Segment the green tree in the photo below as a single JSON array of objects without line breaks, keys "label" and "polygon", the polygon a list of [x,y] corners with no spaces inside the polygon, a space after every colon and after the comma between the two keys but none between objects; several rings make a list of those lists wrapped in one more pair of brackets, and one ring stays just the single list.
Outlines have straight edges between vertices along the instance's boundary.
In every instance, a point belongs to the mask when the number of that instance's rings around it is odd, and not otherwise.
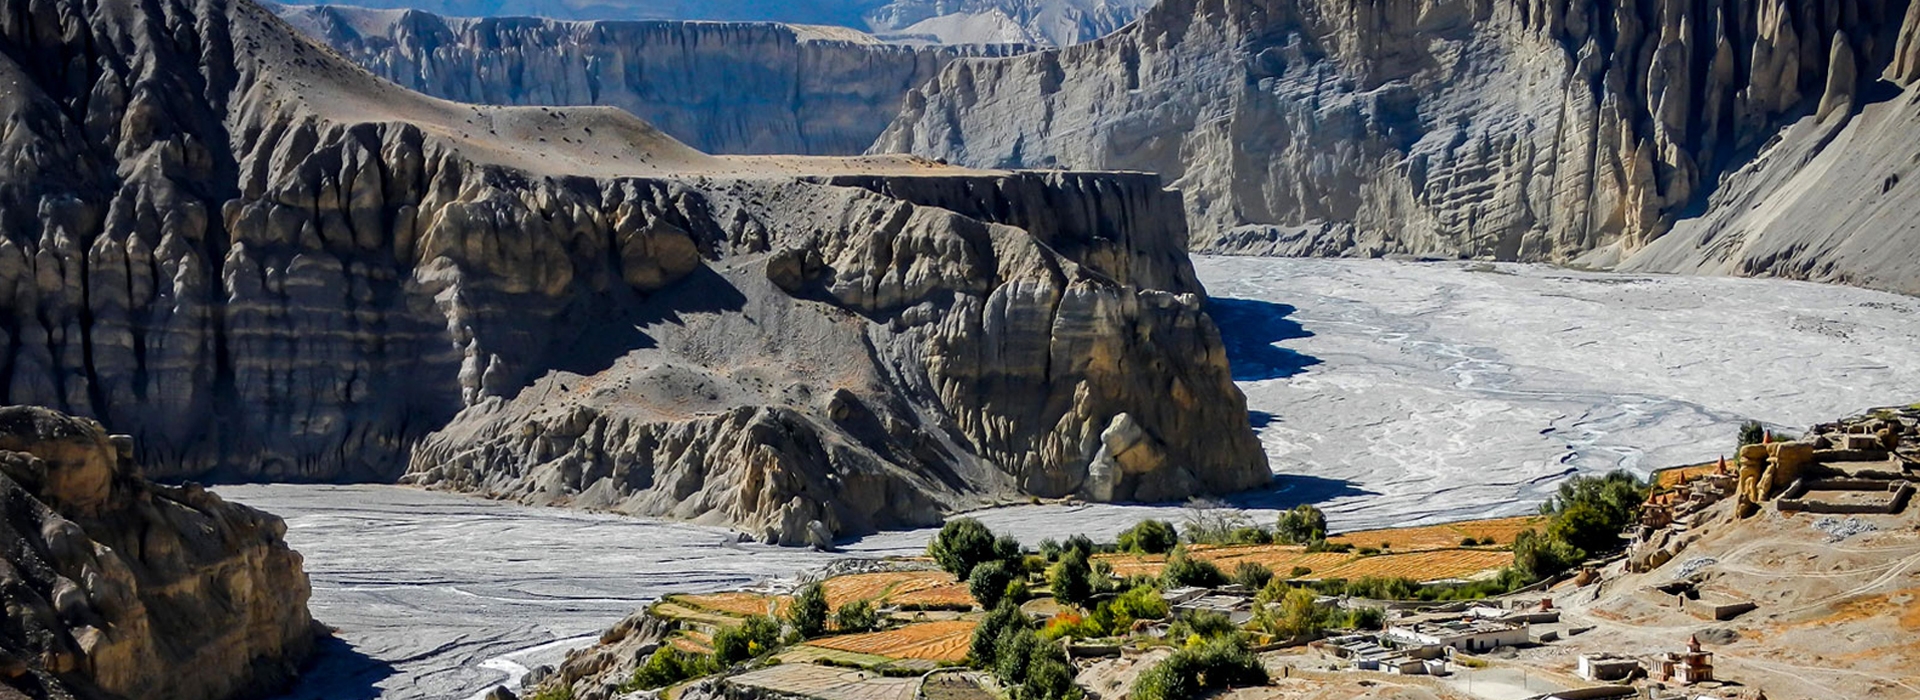
[{"label": "green tree", "polygon": [[747,618],[738,626],[722,629],[713,636],[714,657],[722,665],[730,665],[753,658],[772,651],[779,646],[780,623],[772,618],[764,615],[755,615]]},{"label": "green tree", "polygon": [[651,655],[643,665],[636,669],[628,682],[622,686],[622,692],[659,689],[692,678],[709,674],[714,671],[709,660],[705,657],[684,652],[671,645],[662,645]]},{"label": "green tree", "polygon": [[1537,531],[1529,529],[1518,534],[1513,545],[1514,559],[1513,567],[1526,581],[1536,581],[1552,577],[1567,570],[1584,558],[1585,554],[1563,540],[1541,534]]},{"label": "green tree", "polygon": [[1129,697],[1133,700],[1192,700],[1219,689],[1265,685],[1269,680],[1264,667],[1248,647],[1244,638],[1236,635],[1207,642],[1197,648],[1181,649],[1141,674]]},{"label": "green tree", "polygon": [[1289,591],[1281,601],[1278,610],[1274,612],[1269,625],[1273,633],[1292,637],[1313,636],[1325,629],[1327,614],[1317,603],[1318,595],[1311,589],[1300,588]]},{"label": "green tree", "polygon": [[992,610],[1006,597],[1008,587],[1014,580],[1014,574],[1004,562],[996,560],[982,563],[974,567],[968,579],[968,590],[983,609]]},{"label": "green tree", "polygon": [[1763,442],[1766,432],[1765,426],[1757,421],[1748,420],[1742,423],[1739,429],[1738,442],[1740,447],[1752,444],[1759,444]]},{"label": "green tree", "polygon": [[1029,664],[1020,688],[1019,700],[1077,700],[1085,695],[1073,682],[1074,675],[1071,668],[1064,659],[1047,656],[1041,656],[1033,659]]},{"label": "green tree", "polygon": [[1028,668],[1036,649],[1041,643],[1032,631],[1023,626],[1004,629],[996,642],[996,657],[994,669],[995,676],[1007,687],[1016,687],[1025,681]]},{"label": "green tree", "polygon": [[952,574],[959,580],[968,580],[975,566],[988,561],[1002,559],[996,548],[996,540],[992,532],[983,524],[973,518],[959,518],[946,523],[928,546],[928,554],[943,569]]},{"label": "green tree", "polygon": [[970,642],[969,651],[969,661],[975,668],[990,669],[996,668],[997,646],[1001,635],[1009,630],[1028,628],[1028,621],[1023,612],[1009,601],[1002,601],[1000,605],[992,608],[976,627]]},{"label": "green tree", "polygon": [[1265,566],[1253,561],[1245,561],[1238,565],[1232,575],[1232,582],[1244,586],[1252,591],[1257,591],[1265,587],[1274,577],[1274,572]]},{"label": "green tree", "polygon": [[817,582],[803,585],[797,592],[788,608],[786,616],[787,621],[801,638],[808,639],[820,636],[826,631],[829,612],[829,605],[823,585]]},{"label": "green tree", "polygon": [[1151,554],[1165,553],[1173,549],[1178,542],[1178,535],[1173,526],[1167,522],[1149,519],[1140,522],[1119,535],[1118,542],[1121,549],[1132,552]]},{"label": "green tree", "polygon": [[1324,513],[1310,504],[1301,504],[1283,513],[1278,517],[1275,535],[1280,541],[1302,545],[1325,539],[1327,531],[1327,523]]},{"label": "green tree", "polygon": [[1191,558],[1184,548],[1176,548],[1163,567],[1161,579],[1163,587],[1170,588],[1193,586],[1198,587],[1217,587],[1225,584],[1228,578],[1212,562]]},{"label": "green tree", "polygon": [[857,600],[843,604],[834,614],[834,627],[842,633],[855,633],[871,631],[879,628],[879,615],[873,604],[867,600]]},{"label": "green tree", "polygon": [[1050,585],[1055,598],[1064,603],[1083,607],[1088,604],[1094,592],[1093,573],[1086,555],[1075,548],[1065,551],[1049,572]]}]

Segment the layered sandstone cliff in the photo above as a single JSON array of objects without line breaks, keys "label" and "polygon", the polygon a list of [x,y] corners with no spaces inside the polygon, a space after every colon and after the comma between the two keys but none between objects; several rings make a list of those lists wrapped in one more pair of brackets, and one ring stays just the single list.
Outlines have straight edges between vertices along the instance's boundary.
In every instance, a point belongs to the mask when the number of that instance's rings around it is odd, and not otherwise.
[{"label": "layered sandstone cliff", "polygon": [[718,158],[690,149],[621,110],[475,107],[428,98],[368,75],[250,2],[38,0],[0,18],[0,104],[10,128],[0,140],[0,304],[5,398],[95,416],[134,433],[151,474],[285,480],[397,479],[522,498],[710,520],[789,544],[931,520],[949,509],[1023,495],[1160,500],[1260,486],[1269,475],[1188,262],[1178,202],[1150,176],[966,171],[909,158]]},{"label": "layered sandstone cliff", "polygon": [[632,112],[677,139],[708,153],[845,155],[862,153],[899,111],[902,97],[956,57],[1005,55],[1026,50],[1023,46],[910,46],[886,44],[858,31],[835,27],[736,22],[570,22],[526,18],[450,19],[421,12],[324,6],[286,6],[280,13],[296,26],[376,74],[417,91],[457,101],[502,105],[613,106]]},{"label": "layered sandstone cliff", "polygon": [[281,519],[222,499],[196,486],[178,488],[153,485],[142,478],[126,436],[109,437],[97,423],[38,408],[0,407],[0,497],[7,515],[0,529],[6,555],[0,563],[0,599],[5,599],[6,619],[0,627],[0,686],[34,697],[211,699],[262,695],[288,682],[312,648],[315,631],[306,606],[309,590],[299,555],[286,546]]},{"label": "layered sandstone cliff", "polygon": [[[1374,255],[1397,253],[1609,264],[1633,256],[1708,204],[1723,175],[1748,163],[1786,123],[1805,117],[1850,121],[1883,68],[1912,74],[1913,30],[1901,30],[1908,4],[1895,0],[1738,0],[1721,2],[1538,0],[1342,0],[1168,0],[1123,31],[1093,43],[1002,60],[960,60],[908,97],[903,113],[875,145],[874,152],[910,152],[972,165],[1136,169],[1162,173],[1183,191],[1198,249],[1293,255]],[[1877,287],[1920,289],[1920,272],[1893,281],[1864,271],[1876,261],[1856,250],[1886,243],[1854,225],[1858,246],[1834,248],[1819,230],[1771,252],[1798,258],[1792,266],[1691,245],[1684,257],[1701,265],[1836,280],[1875,279]]]}]

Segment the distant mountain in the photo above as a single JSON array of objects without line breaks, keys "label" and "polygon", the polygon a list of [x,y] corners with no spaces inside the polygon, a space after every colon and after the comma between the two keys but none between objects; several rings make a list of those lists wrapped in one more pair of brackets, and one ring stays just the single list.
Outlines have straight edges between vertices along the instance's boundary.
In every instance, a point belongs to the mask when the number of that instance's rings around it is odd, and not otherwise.
[{"label": "distant mountain", "polygon": [[448,16],[471,17],[541,17],[565,20],[674,20],[757,21],[849,27],[906,42],[963,43],[1030,43],[1066,45],[1092,40],[1126,25],[1153,5],[1152,0],[865,0],[492,0],[354,0],[353,6],[382,9],[416,9]]}]

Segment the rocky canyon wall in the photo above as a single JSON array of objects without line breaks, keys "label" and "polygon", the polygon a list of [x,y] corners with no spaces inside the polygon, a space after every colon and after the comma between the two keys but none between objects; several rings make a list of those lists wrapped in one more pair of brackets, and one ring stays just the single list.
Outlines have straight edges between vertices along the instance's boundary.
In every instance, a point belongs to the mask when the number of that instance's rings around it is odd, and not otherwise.
[{"label": "rocky canyon wall", "polygon": [[[873,152],[910,152],[972,165],[1130,169],[1163,173],[1183,192],[1197,249],[1291,255],[1377,255],[1395,253],[1610,264],[1631,258],[1706,206],[1726,175],[1754,160],[1786,124],[1805,118],[1852,119],[1883,69],[1912,74],[1912,30],[1901,31],[1909,8],[1897,0],[1750,0],[1678,1],[1298,0],[1169,0],[1121,32],[1096,42],[1001,60],[959,60],[914,93]],[[1701,265],[1842,281],[1871,257],[1828,248],[1798,231],[1802,261],[1780,267],[1730,250],[1690,250],[1684,257]],[[1920,272],[1875,284],[1903,290],[1920,287]]]},{"label": "rocky canyon wall", "polygon": [[906,46],[882,43],[871,36],[846,28],[739,22],[619,21],[576,22],[523,18],[451,19],[422,12],[323,6],[287,6],[281,14],[293,24],[379,76],[427,94],[458,101],[497,105],[612,106],[627,110],[687,144],[709,153],[845,155],[862,153],[899,111],[902,97],[956,57],[1006,55],[1027,50],[1017,45]]},{"label": "rocky canyon wall", "polygon": [[957,508],[1027,495],[1160,500],[1258,487],[1270,477],[1187,257],[1178,201],[1150,176],[969,171],[911,158],[714,157],[693,150],[617,108],[482,107],[429,98],[369,75],[250,2],[29,0],[0,18],[0,106],[9,128],[0,137],[0,387],[8,402],[50,405],[132,433],[149,474],[170,478],[409,481],[543,503],[585,505],[731,525],[771,541],[798,543],[933,520]]},{"label": "rocky canyon wall", "polygon": [[310,589],[299,558],[284,542],[285,524],[277,517],[222,500],[197,486],[178,488],[154,485],[142,478],[126,436],[109,437],[97,423],[36,408],[0,407],[0,494],[7,516],[0,529],[6,556],[0,563],[0,598],[5,600],[6,618],[0,626],[0,686],[36,698],[64,697],[193,700],[262,696],[290,681],[312,648],[316,632],[306,606]]}]

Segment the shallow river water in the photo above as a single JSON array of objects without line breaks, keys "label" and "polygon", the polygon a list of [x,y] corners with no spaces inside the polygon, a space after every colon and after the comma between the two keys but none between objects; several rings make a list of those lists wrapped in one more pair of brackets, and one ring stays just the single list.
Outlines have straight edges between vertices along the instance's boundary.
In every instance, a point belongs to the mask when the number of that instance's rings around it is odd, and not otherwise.
[{"label": "shallow river water", "polygon": [[[1872,406],[1920,400],[1920,300],[1841,287],[1774,281],[1580,273],[1533,266],[1200,257],[1196,263],[1277,478],[1274,490],[1232,499],[1264,522],[1272,509],[1312,500],[1327,509],[1336,530],[1529,512],[1560,477],[1582,470],[1649,469],[1710,459],[1729,450],[1737,422],[1751,417],[1791,429]],[[220,486],[222,495],[284,516],[314,584],[312,609],[339,634],[291,698],[467,698],[560,656],[647,601],[667,592],[720,589],[787,578],[831,560],[830,555],[740,543],[727,531],[676,523],[514,505],[395,487]],[[1031,541],[1077,531],[1107,538],[1143,516],[1180,518],[1179,506],[1022,506],[979,514],[989,525]],[[848,554],[876,556],[919,551],[931,532],[881,534],[847,546]]]}]

